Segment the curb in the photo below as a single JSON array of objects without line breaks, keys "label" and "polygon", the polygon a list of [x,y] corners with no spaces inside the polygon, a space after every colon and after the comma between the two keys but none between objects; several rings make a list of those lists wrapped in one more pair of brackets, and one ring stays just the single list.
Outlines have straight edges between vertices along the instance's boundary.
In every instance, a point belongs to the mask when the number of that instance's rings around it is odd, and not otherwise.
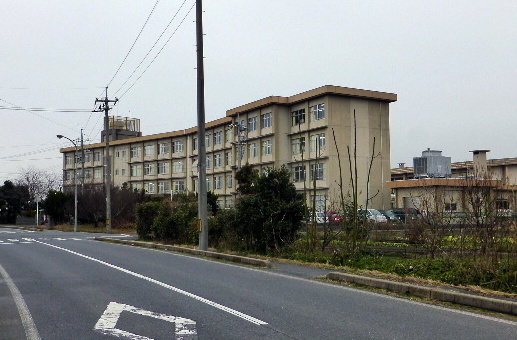
[{"label": "curb", "polygon": [[357,275],[337,272],[330,272],[325,277],[330,280],[341,281],[388,290],[401,294],[409,294],[426,299],[430,299],[483,309],[513,315],[517,315],[517,301],[493,298],[463,293],[445,290],[439,288],[422,286],[413,284]]},{"label": "curb", "polygon": [[105,237],[95,237],[94,239],[98,241],[107,241],[115,243],[125,244],[149,248],[167,250],[190,254],[203,256],[225,260],[227,261],[245,264],[263,267],[271,268],[273,267],[270,261],[253,258],[210,251],[205,251],[197,249],[177,246],[153,243],[131,240],[122,240]]}]

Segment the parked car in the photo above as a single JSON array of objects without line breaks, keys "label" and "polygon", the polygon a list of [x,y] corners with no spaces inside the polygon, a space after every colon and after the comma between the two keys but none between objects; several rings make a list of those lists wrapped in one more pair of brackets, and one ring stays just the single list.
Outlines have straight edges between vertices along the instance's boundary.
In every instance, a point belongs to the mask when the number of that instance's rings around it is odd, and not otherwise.
[{"label": "parked car", "polygon": [[387,218],[388,222],[399,222],[401,221],[399,217],[392,211],[394,210],[379,210],[379,212],[380,212]]},{"label": "parked car", "polygon": [[358,212],[358,216],[361,218],[366,218],[370,221],[372,221],[378,223],[385,223],[387,222],[387,218],[381,213],[378,210],[374,209],[359,209]]},{"label": "parked car", "polygon": [[334,211],[329,211],[326,213],[328,217],[330,222],[332,222],[336,223],[341,222],[344,220],[344,215],[341,213]]},{"label": "parked car", "polygon": [[403,222],[409,222],[410,220],[414,220],[420,218],[421,216],[419,210],[418,210],[414,208],[393,208],[392,210],[395,215]]}]

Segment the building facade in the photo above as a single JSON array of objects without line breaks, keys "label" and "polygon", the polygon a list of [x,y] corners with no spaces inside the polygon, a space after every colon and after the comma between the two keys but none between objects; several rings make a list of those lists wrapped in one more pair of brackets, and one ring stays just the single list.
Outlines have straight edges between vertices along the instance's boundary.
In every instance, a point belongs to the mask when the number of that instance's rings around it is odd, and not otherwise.
[{"label": "building facade", "polygon": [[[364,206],[369,196],[369,206],[381,209],[390,207],[390,191],[385,184],[390,178],[390,150],[389,103],[397,100],[396,94],[332,86],[324,86],[288,97],[272,96],[226,111],[226,117],[206,123],[207,181],[208,189],[218,195],[220,207],[231,207],[235,202],[237,185],[234,173],[247,162],[260,171],[273,167],[286,166],[292,173],[294,183],[298,191],[307,193],[307,199],[315,199],[318,210],[330,210],[337,202],[341,191],[347,196],[351,189],[351,173],[357,172],[357,185],[360,204]],[[110,141],[111,178],[114,186],[127,185],[134,189],[143,190],[147,193],[166,195],[178,192],[197,192],[197,161],[198,150],[197,127],[187,129],[146,136],[131,137]],[[85,183],[102,184],[103,180],[105,143],[89,144],[82,165],[74,161],[75,148],[63,148],[63,178],[65,188],[73,185],[76,168],[85,170],[77,173]]]}]

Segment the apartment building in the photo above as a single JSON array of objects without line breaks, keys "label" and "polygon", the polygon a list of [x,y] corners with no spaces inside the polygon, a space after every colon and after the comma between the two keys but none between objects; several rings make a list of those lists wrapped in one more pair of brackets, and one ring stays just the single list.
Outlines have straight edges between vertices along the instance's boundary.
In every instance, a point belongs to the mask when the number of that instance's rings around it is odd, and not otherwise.
[{"label": "apartment building", "polygon": [[[357,185],[361,205],[365,205],[367,197],[371,198],[369,205],[380,209],[390,207],[390,190],[384,185],[390,178],[390,152],[389,103],[397,100],[396,94],[327,85],[288,97],[272,96],[228,110],[226,116],[206,124],[207,180],[208,189],[218,195],[220,207],[232,207],[236,198],[236,187],[235,174],[242,165],[248,163],[260,171],[273,167],[286,166],[292,173],[297,190],[307,192],[307,200],[315,198],[318,210],[330,209],[337,204],[340,191],[351,192],[350,177],[357,170]],[[197,126],[188,129],[145,136],[126,136],[122,139],[110,140],[111,179],[114,186],[127,185],[150,194],[170,195],[179,192],[196,192],[198,151]],[[74,161],[75,148],[63,148],[63,178],[65,187],[73,186],[75,169],[85,169],[76,173],[86,183],[103,183],[105,142],[83,146],[90,156],[84,158],[84,165]],[[114,132],[108,130],[107,136],[116,136]],[[349,154],[353,163],[350,167]]]}]

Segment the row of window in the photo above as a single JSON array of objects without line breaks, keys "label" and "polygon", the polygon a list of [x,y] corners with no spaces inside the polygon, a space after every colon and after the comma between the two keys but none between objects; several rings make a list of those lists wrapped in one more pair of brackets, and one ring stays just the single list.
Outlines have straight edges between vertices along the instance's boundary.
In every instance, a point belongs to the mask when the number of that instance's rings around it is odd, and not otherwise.
[{"label": "row of window", "polygon": [[[324,163],[318,163],[314,164],[310,164],[310,181],[317,180],[325,180],[325,169],[326,167]],[[306,182],[306,165],[298,166],[293,167],[293,182]]]},{"label": "row of window", "polygon": [[[82,170],[77,170],[77,178],[79,179],[83,178],[84,179],[91,179],[93,174],[93,179],[101,179],[103,176],[103,170],[102,168],[99,168],[95,169],[85,169],[83,173]],[[65,172],[65,179],[68,180],[73,180],[74,178],[73,176],[74,170]]]},{"label": "row of window", "polygon": [[[250,132],[256,131],[259,129],[258,122],[258,116],[248,117],[247,127],[244,123],[244,121],[241,121],[240,124],[241,127],[246,127],[249,133]],[[270,113],[260,114],[260,128],[263,129],[272,127],[272,114]]]},{"label": "row of window", "polygon": [[[319,133],[310,136],[310,152],[319,152],[325,149],[326,142],[326,138],[325,133]],[[295,155],[301,154],[305,152],[305,137],[298,137],[296,138],[292,138],[291,143],[292,150],[292,154]]]},{"label": "row of window", "polygon": [[[74,163],[74,156],[71,154],[65,156],[65,161],[66,165],[73,165]],[[102,156],[100,151],[95,151],[93,154],[93,158],[94,162],[98,162],[101,161]],[[84,155],[84,163],[88,163],[91,162],[92,158],[92,153],[90,152],[86,152],[85,150]],[[77,164],[83,163],[82,157],[82,153],[78,152],[76,156],[76,160],[75,160]]]},{"label": "row of window", "polygon": [[[310,114],[312,121],[316,121],[321,120],[326,118],[325,103],[314,105],[309,107]],[[300,125],[306,123],[306,114],[305,109],[298,109],[300,110],[295,110],[291,112],[291,122],[292,126]]]},{"label": "row of window", "polygon": [[[171,189],[169,181],[159,181],[157,184],[153,182],[146,182],[143,184],[143,188],[147,193],[152,194],[156,193],[161,194],[165,194],[170,193]],[[207,190],[219,190],[223,189],[224,184],[223,182],[224,178],[224,175],[214,176],[212,182],[212,178],[206,178]],[[186,189],[185,180],[172,180],[172,192],[184,192]],[[225,175],[226,183],[226,188],[233,188],[233,175]],[[138,190],[142,189],[141,183],[134,183],[133,188]],[[194,188],[196,186],[196,182],[194,180],[193,184]]]}]

